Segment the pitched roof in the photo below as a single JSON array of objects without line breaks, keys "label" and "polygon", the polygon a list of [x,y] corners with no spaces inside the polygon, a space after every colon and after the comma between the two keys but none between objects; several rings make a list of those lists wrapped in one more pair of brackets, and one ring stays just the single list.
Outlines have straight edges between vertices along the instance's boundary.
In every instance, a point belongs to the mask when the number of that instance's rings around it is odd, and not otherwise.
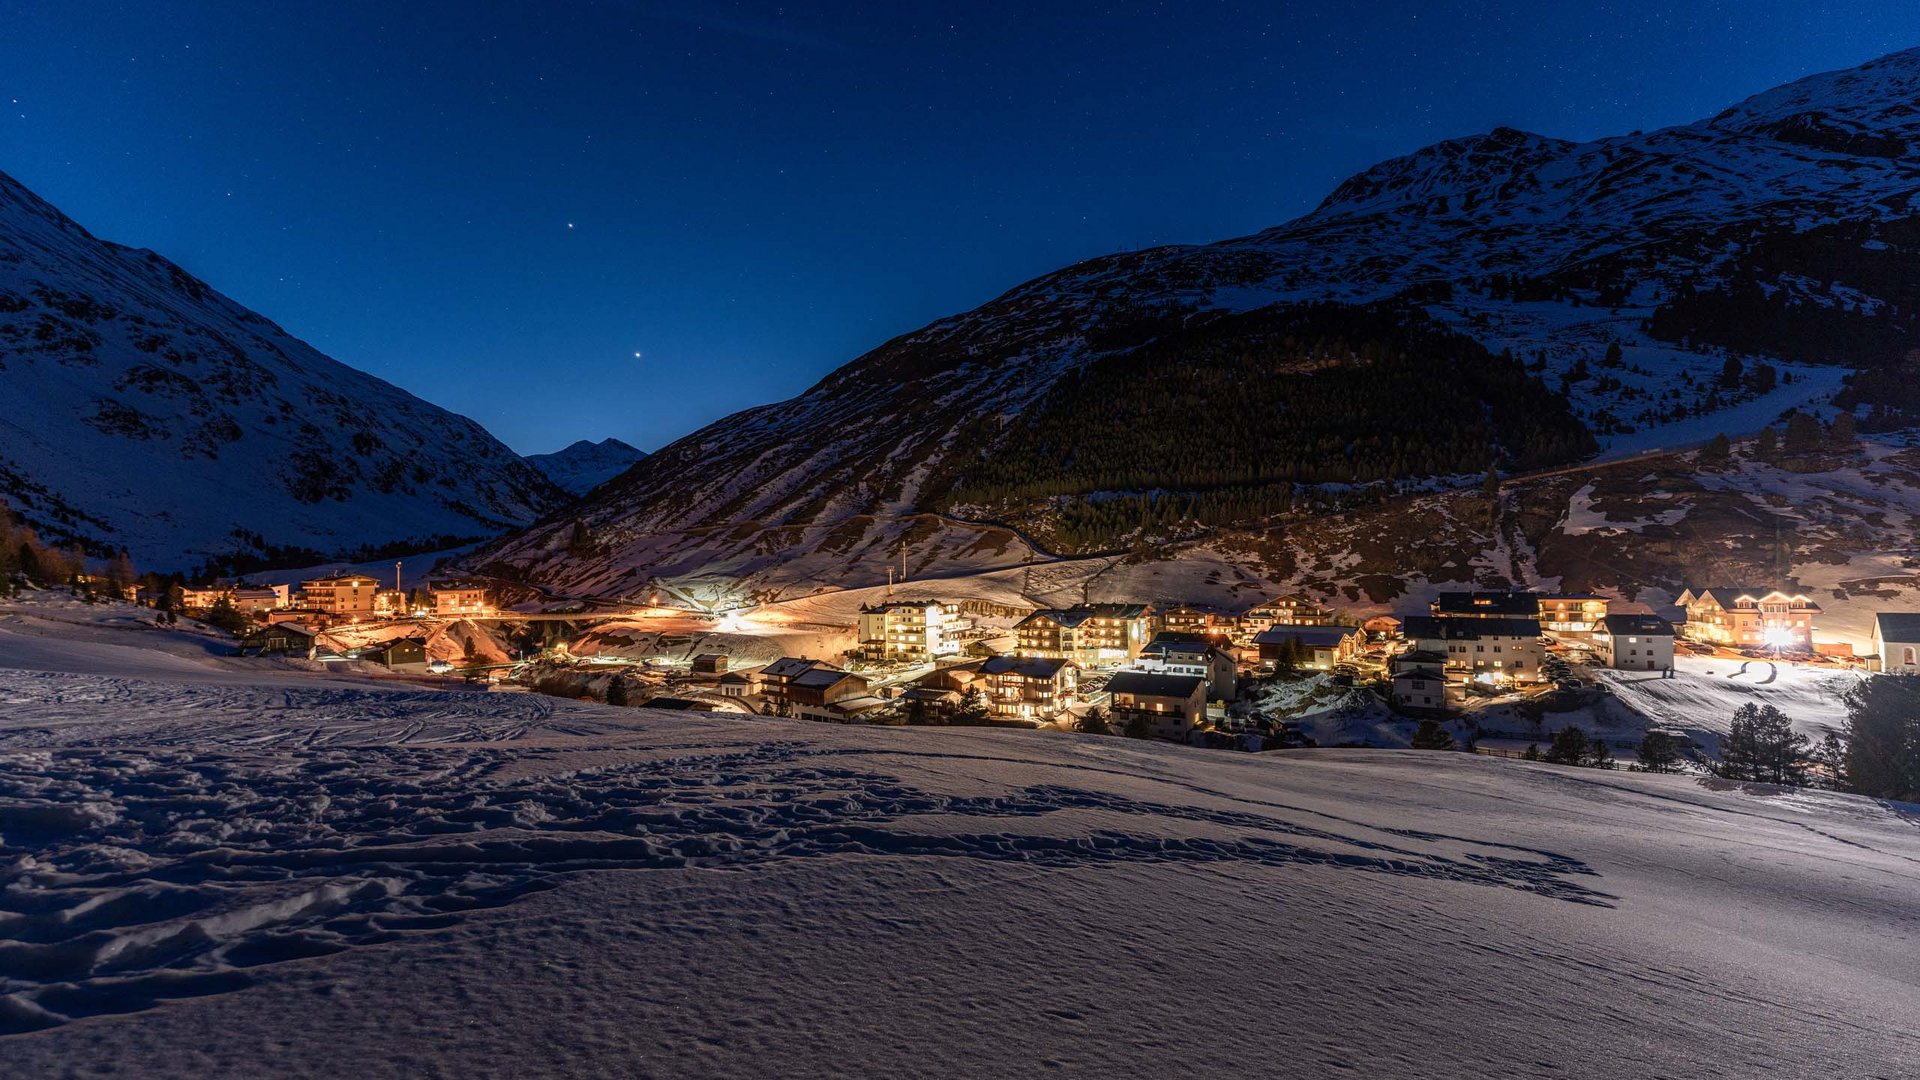
[{"label": "pitched roof", "polygon": [[1417,667],[1397,672],[1391,677],[1395,680],[1408,679],[1423,679],[1444,682],[1446,677],[1441,673],[1428,668]]},{"label": "pitched roof", "polygon": [[1743,587],[1724,586],[1689,590],[1696,599],[1711,599],[1725,609],[1732,609],[1738,606],[1740,597],[1748,597],[1758,600],[1776,592],[1790,598],[1797,597],[1805,601],[1803,607],[1817,612],[1821,610],[1805,590],[1781,588],[1773,586]]},{"label": "pitched roof", "polygon": [[790,679],[814,668],[823,666],[820,661],[802,658],[782,657],[764,668],[762,672],[763,676],[776,679]]},{"label": "pitched roof", "polygon": [[1657,637],[1670,637],[1674,635],[1673,625],[1667,620],[1654,615],[1627,614],[1607,615],[1602,621],[1609,636],[1622,636],[1627,635]]},{"label": "pitched roof", "polygon": [[848,678],[859,678],[846,672],[826,667],[815,667],[805,671],[789,680],[790,685],[812,688],[829,688]]},{"label": "pitched roof", "polygon": [[1198,676],[1172,675],[1133,671],[1122,671],[1112,676],[1106,684],[1106,690],[1114,695],[1127,694],[1137,696],[1187,698],[1193,696],[1196,690],[1204,694],[1205,680]]},{"label": "pitched roof", "polygon": [[1477,591],[1473,592],[1442,592],[1437,595],[1432,608],[1437,615],[1464,615],[1525,617],[1538,615],[1539,609],[1539,596],[1530,592],[1510,591]]},{"label": "pitched roof", "polygon": [[1920,613],[1896,613],[1882,612],[1876,614],[1876,623],[1879,639],[1884,642],[1920,642]]},{"label": "pitched roof", "polygon": [[1111,619],[1134,619],[1146,617],[1147,605],[1132,604],[1102,603],[1078,606],[1070,609],[1043,609],[1034,612],[1016,624],[1016,629],[1044,619],[1068,628],[1077,627],[1090,619],[1098,618]]},{"label": "pitched roof", "polygon": [[977,669],[984,675],[1013,674],[1029,678],[1052,680],[1069,661],[1061,659],[1009,656],[1002,655],[989,658]]},{"label": "pitched roof", "polygon": [[1344,640],[1356,633],[1353,628],[1341,626],[1312,626],[1289,624],[1277,624],[1256,635],[1253,640],[1256,645],[1280,645],[1291,639],[1297,639],[1304,645],[1310,647],[1335,648]]},{"label": "pitched roof", "polygon": [[1414,639],[1475,640],[1487,637],[1538,637],[1541,633],[1538,619],[1512,618],[1447,618],[1432,616],[1409,616],[1405,621],[1403,632],[1406,637]]}]

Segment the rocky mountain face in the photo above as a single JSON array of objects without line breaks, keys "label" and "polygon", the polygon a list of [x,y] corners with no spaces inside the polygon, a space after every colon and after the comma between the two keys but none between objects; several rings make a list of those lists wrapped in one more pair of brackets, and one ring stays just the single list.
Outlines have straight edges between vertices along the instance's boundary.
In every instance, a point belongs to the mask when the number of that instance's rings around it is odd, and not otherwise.
[{"label": "rocky mountain face", "polygon": [[[1715,433],[1751,434],[1795,407],[1847,406],[1884,429],[1920,421],[1917,314],[1920,310],[1920,49],[1778,87],[1695,124],[1578,143],[1502,128],[1382,163],[1346,181],[1305,217],[1254,235],[1203,246],[1166,247],[1092,259],[1025,284],[982,306],[880,345],[792,400],[745,410],[679,440],[595,492],[572,516],[488,549],[483,560],[551,586],[619,596],[659,576],[737,564],[744,550],[828,535],[849,555],[837,571],[790,582],[763,566],[752,585],[817,588],[881,581],[917,515],[954,527],[1005,528],[1055,555],[1260,534],[1280,543],[1297,524],[1477,481],[1489,464],[1505,473],[1696,445]],[[924,553],[926,573],[961,573],[951,536]],[[1391,574],[1392,567],[1351,564],[1357,574]],[[1246,461],[1247,433],[1267,441]]]},{"label": "rocky mountain face", "polygon": [[142,565],[174,569],[233,554],[260,559],[482,537],[524,525],[569,498],[479,425],[327,357],[157,254],[100,240],[6,175],[0,174],[0,501],[49,538],[78,541],[98,554],[125,549]]},{"label": "rocky mountain face", "polygon": [[647,454],[618,439],[610,437],[596,443],[583,438],[556,452],[526,456],[525,460],[563,490],[578,497],[624,472]]}]

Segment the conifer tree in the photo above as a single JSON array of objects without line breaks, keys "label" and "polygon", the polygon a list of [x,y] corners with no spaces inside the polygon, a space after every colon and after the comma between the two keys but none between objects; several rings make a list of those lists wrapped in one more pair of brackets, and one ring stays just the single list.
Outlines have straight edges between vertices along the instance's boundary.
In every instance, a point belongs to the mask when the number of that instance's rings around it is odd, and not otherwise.
[{"label": "conifer tree", "polygon": [[1097,706],[1090,709],[1078,719],[1075,726],[1078,731],[1089,734],[1106,735],[1111,735],[1111,728],[1103,712]]},{"label": "conifer tree", "polygon": [[1580,765],[1589,752],[1588,739],[1584,731],[1576,725],[1569,725],[1556,733],[1543,757],[1546,762],[1568,765]]},{"label": "conifer tree", "polygon": [[1920,675],[1881,675],[1854,685],[1843,697],[1849,714],[1844,731],[1844,777],[1848,791],[1878,798],[1920,803]]},{"label": "conifer tree", "polygon": [[1793,731],[1790,720],[1776,707],[1749,702],[1735,712],[1728,734],[1721,740],[1721,763],[1719,774],[1730,779],[1783,784],[1803,784],[1809,739]]},{"label": "conifer tree", "polygon": [[1642,768],[1647,772],[1664,773],[1676,771],[1680,760],[1679,748],[1675,740],[1665,732],[1654,730],[1647,732],[1636,748],[1636,756]]},{"label": "conifer tree", "polygon": [[626,708],[629,704],[629,696],[623,676],[616,674],[611,679],[606,694],[606,705]]},{"label": "conifer tree", "polygon": [[1428,718],[1420,721],[1418,729],[1411,739],[1411,748],[1419,750],[1454,750],[1456,745],[1452,735],[1436,719]]}]

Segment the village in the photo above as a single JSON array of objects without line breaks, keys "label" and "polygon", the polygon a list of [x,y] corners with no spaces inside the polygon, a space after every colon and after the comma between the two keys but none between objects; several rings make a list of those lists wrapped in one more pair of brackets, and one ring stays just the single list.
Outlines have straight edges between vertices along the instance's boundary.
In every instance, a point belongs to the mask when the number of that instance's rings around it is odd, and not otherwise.
[{"label": "village", "polygon": [[[662,709],[761,714],[840,723],[993,725],[1105,732],[1239,750],[1314,744],[1268,702],[1274,688],[1308,680],[1349,709],[1368,703],[1389,717],[1448,721],[1478,732],[1477,718],[1497,706],[1532,703],[1532,715],[1569,711],[1649,681],[1688,678],[1689,663],[1715,658],[1767,685],[1789,671],[1920,674],[1920,613],[1877,612],[1869,652],[1815,639],[1821,605],[1801,589],[1765,587],[1687,589],[1676,599],[1680,620],[1668,620],[1649,606],[1588,593],[1442,591],[1421,611],[1354,616],[1297,594],[1273,597],[1236,612],[1120,601],[1038,609],[979,599],[887,598],[858,606],[856,626],[816,628],[814,652],[767,659],[766,641],[791,642],[790,627],[773,613],[696,611],[656,605],[602,612],[503,609],[487,587],[467,581],[435,581],[415,590],[351,572],[269,587],[226,582],[179,589],[165,602],[237,634],[240,655],[289,657],[403,678],[456,678],[490,690],[543,692]],[[639,652],[603,648],[605,635],[643,630],[653,635]]]}]

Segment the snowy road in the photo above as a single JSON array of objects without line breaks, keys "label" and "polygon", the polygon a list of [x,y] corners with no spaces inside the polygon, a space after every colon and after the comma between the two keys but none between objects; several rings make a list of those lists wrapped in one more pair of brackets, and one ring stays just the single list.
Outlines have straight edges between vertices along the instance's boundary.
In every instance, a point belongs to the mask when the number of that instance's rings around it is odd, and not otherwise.
[{"label": "snowy road", "polygon": [[77,632],[73,640],[0,631],[0,1032],[0,1076],[79,1075],[113,1069],[145,1076],[1008,1075],[1067,1068],[1096,1075],[1479,1076],[1909,1076],[1918,1071],[1920,823],[1861,799],[1409,752],[1317,751],[1245,756],[1044,732],[879,729],[619,710],[535,697],[399,690],[158,650],[141,660]]}]

